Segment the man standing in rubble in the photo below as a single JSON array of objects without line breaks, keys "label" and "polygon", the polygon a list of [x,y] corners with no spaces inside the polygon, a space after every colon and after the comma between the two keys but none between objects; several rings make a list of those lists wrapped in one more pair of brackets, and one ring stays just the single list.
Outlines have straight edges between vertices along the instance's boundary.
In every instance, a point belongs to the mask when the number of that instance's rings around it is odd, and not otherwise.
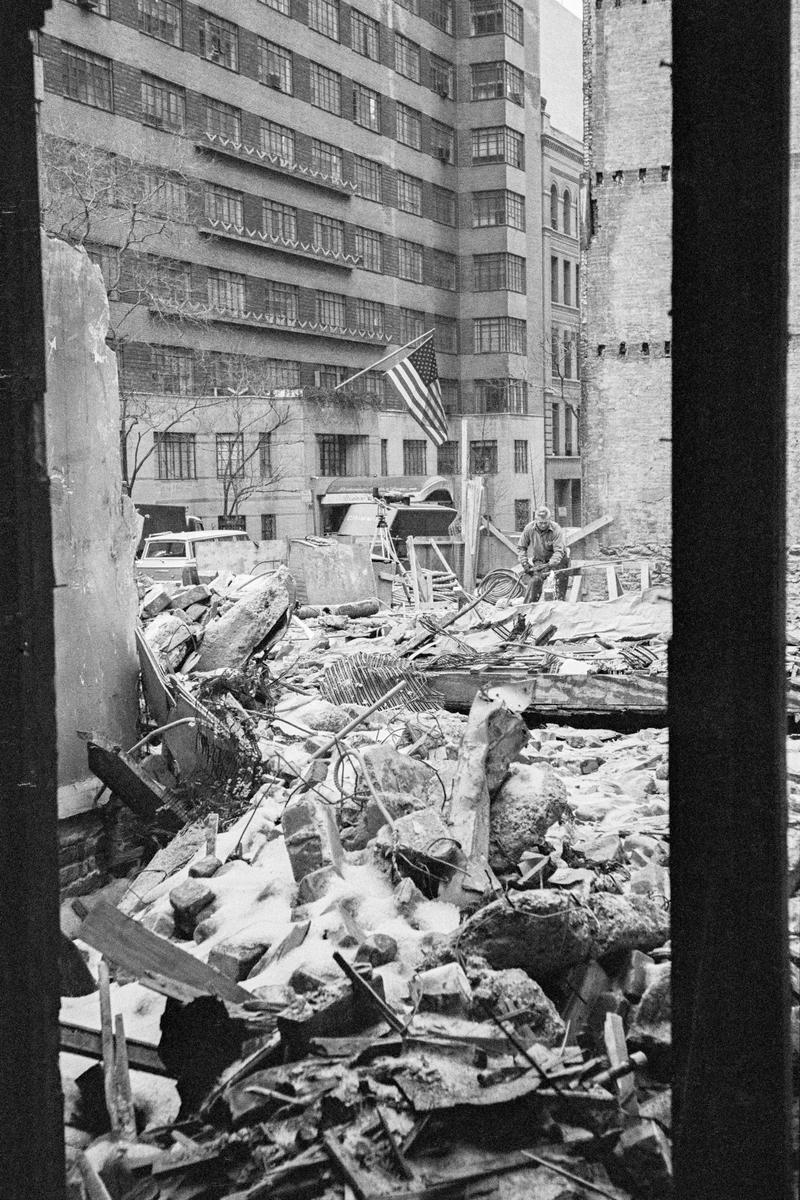
[{"label": "man standing in rubble", "polygon": [[526,525],[521,534],[518,545],[518,560],[527,576],[526,602],[533,603],[539,600],[546,577],[551,571],[555,572],[555,593],[558,600],[566,600],[569,557],[562,528],[552,520],[549,508],[543,506],[536,509],[533,520]]}]

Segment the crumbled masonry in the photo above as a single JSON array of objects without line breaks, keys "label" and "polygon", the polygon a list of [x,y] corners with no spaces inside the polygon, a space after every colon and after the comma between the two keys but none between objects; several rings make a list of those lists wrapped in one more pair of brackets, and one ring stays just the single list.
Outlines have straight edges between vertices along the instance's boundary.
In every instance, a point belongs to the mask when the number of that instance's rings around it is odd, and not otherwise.
[{"label": "crumbled masonry", "polygon": [[[333,613],[307,607],[298,621],[292,577],[284,570],[257,578],[220,576],[208,586],[165,584],[142,589],[143,742],[133,754],[139,772],[112,771],[118,796],[143,843],[161,846],[112,896],[127,921],[114,941],[102,902],[75,935],[94,979],[101,945],[111,968],[111,1010],[123,1014],[139,1125],[136,1140],[119,1134],[114,1087],[98,1097],[107,1132],[83,1124],[78,1094],[91,1086],[83,1074],[67,1087],[69,1144],[81,1147],[110,1194],[122,1200],[305,1198],[372,1200],[448,1200],[493,1188],[501,1197],[666,1196],[670,1189],[668,1072],[670,1059],[668,762],[666,730],[632,718],[626,731],[553,722],[580,710],[580,694],[645,696],[643,714],[665,669],[670,600],[662,591],[598,604],[476,604],[441,633],[442,612],[382,611],[369,603]],[[100,1027],[97,994],[64,997],[61,1022],[93,1031]],[[135,1064],[158,1050],[168,1079],[142,1073]],[[158,780],[157,804],[142,808],[141,778]],[[534,643],[551,626],[546,647]]]}]

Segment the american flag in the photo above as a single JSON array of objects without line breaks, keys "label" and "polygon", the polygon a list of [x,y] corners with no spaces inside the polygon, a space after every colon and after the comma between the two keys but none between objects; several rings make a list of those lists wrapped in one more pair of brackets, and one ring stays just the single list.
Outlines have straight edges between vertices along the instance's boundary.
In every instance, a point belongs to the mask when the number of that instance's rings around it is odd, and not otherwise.
[{"label": "american flag", "polygon": [[443,406],[432,335],[418,347],[386,372],[397,389],[413,417],[436,446],[441,446],[447,439],[447,423]]}]

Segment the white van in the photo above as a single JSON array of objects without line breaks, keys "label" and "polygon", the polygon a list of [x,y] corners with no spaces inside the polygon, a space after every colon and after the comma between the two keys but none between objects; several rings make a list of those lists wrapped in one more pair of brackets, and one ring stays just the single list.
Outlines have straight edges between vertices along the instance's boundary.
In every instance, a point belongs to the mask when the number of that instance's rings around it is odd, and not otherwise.
[{"label": "white van", "polygon": [[178,533],[166,532],[152,535],[145,540],[142,552],[135,565],[137,576],[146,576],[155,580],[172,580],[180,582],[185,568],[196,568],[200,582],[208,582],[223,570],[235,573],[248,573],[255,569],[257,546],[245,532],[231,530],[205,530]]}]

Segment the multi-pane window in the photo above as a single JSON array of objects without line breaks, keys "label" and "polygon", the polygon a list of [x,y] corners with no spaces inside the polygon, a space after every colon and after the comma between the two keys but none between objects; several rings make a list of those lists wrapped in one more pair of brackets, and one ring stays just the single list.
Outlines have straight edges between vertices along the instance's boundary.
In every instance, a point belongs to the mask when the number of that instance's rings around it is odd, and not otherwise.
[{"label": "multi-pane window", "polygon": [[368,439],[366,435],[316,434],[319,451],[319,475],[324,476],[343,476],[366,475],[368,471]]},{"label": "multi-pane window", "polygon": [[473,259],[473,290],[477,292],[504,290],[512,291],[524,294],[526,290],[526,266],[525,259],[519,256],[507,253],[500,252],[491,254],[475,255]]},{"label": "multi-pane window", "polygon": [[139,253],[129,262],[127,269],[130,273],[132,286],[135,291],[149,299],[177,305],[185,303],[191,297],[191,273],[189,264],[152,255]]},{"label": "multi-pane window", "polygon": [[262,119],[260,129],[260,148],[262,152],[277,158],[286,166],[292,166],[295,162],[295,135],[292,129],[274,122]]},{"label": "multi-pane window", "polygon": [[280,390],[298,388],[300,384],[300,365],[298,361],[266,359],[261,360],[264,384],[267,389],[276,389]]},{"label": "multi-pane window", "polygon": [[237,25],[216,15],[216,14],[200,11],[199,43],[201,56],[233,70],[238,70],[238,29]]},{"label": "multi-pane window", "polygon": [[359,83],[353,83],[353,120],[359,126],[380,132],[380,98],[379,93]]},{"label": "multi-pane window", "polygon": [[385,310],[382,302],[359,299],[356,306],[356,320],[358,328],[382,335],[385,329]]},{"label": "multi-pane window", "polygon": [[398,73],[416,82],[420,82],[420,46],[401,34],[395,33],[395,68]]},{"label": "multi-pane window", "polygon": [[241,273],[215,269],[211,269],[208,276],[208,302],[211,307],[234,315],[243,316],[245,311],[245,276]]},{"label": "multi-pane window", "polygon": [[112,65],[110,59],[70,45],[63,45],[63,81],[65,95],[73,100],[109,111],[113,111]]},{"label": "multi-pane window", "polygon": [[148,124],[182,133],[185,125],[185,93],[183,89],[173,84],[150,75],[143,74],[141,78],[141,98],[143,121]]},{"label": "multi-pane window", "polygon": [[385,396],[386,377],[382,371],[370,370],[352,385],[354,391],[370,400],[383,403]]},{"label": "multi-pane window", "polygon": [[261,0],[259,1],[274,10],[287,15],[291,15],[291,0]]},{"label": "multi-pane window", "polygon": [[431,153],[443,161],[453,162],[455,154],[455,130],[450,126],[435,120],[431,120]]},{"label": "multi-pane window", "polygon": [[328,292],[316,292],[316,319],[318,324],[327,328],[338,330],[346,328],[346,303],[344,295]]},{"label": "multi-pane window", "polygon": [[336,72],[312,62],[310,66],[310,82],[311,104],[336,115],[341,115],[341,76]]},{"label": "multi-pane window", "polygon": [[312,170],[335,182],[341,182],[342,176],[343,155],[340,148],[318,139],[312,139],[312,151],[311,164]]},{"label": "multi-pane window", "polygon": [[524,79],[522,71],[506,61],[489,62],[473,64],[471,68],[471,97],[473,101],[479,101],[500,98],[506,98],[520,105],[524,105]]},{"label": "multi-pane window", "polygon": [[423,475],[427,473],[426,461],[427,444],[424,439],[403,439],[403,475]]},{"label": "multi-pane window", "polygon": [[437,473],[444,475],[455,475],[460,472],[459,453],[459,441],[446,441],[437,448]]},{"label": "multi-pane window", "polygon": [[433,283],[435,287],[453,291],[456,289],[457,277],[456,256],[448,252],[436,250],[433,257]]},{"label": "multi-pane window", "polygon": [[185,180],[176,179],[149,168],[141,170],[137,195],[137,199],[142,209],[150,215],[168,217],[178,220],[185,220],[187,216],[187,185]]},{"label": "multi-pane window", "polygon": [[573,412],[571,408],[567,406],[564,413],[564,455],[569,457],[576,453],[577,440],[575,436],[576,432],[576,424]]},{"label": "multi-pane window", "polygon": [[558,189],[555,183],[551,185],[550,196],[550,225],[553,230],[557,231],[559,227],[559,204]]},{"label": "multi-pane window", "polygon": [[524,138],[522,134],[506,126],[498,126],[472,129],[472,163],[485,162],[503,162],[521,169],[524,168]]},{"label": "multi-pane window", "polygon": [[472,224],[474,228],[507,225],[525,231],[525,216],[524,197],[520,194],[505,190],[492,190],[472,193]]},{"label": "multi-pane window", "polygon": [[415,149],[421,149],[421,115],[419,111],[398,101],[396,109],[396,136],[398,141]]},{"label": "multi-pane window", "polygon": [[259,37],[258,42],[258,75],[261,82],[276,90],[289,95],[293,94],[293,65],[291,52],[279,45]]},{"label": "multi-pane window", "polygon": [[262,206],[263,225],[265,233],[270,236],[288,242],[293,242],[297,240],[297,212],[296,207],[269,200],[264,200]]},{"label": "multi-pane window", "polygon": [[298,286],[282,282],[266,280],[265,293],[266,312],[274,323],[289,326],[295,324],[298,318],[298,297],[299,291]]},{"label": "multi-pane window", "polygon": [[431,86],[441,97],[453,99],[454,95],[454,65],[449,61],[432,54],[430,58],[431,78]]},{"label": "multi-pane window", "polygon": [[453,0],[432,0],[430,11],[430,20],[432,24],[444,32],[450,34],[453,32]]},{"label": "multi-pane window", "polygon": [[424,313],[418,310],[413,310],[405,308],[399,308],[399,320],[400,326],[399,333],[400,341],[404,344],[422,335],[425,331],[425,322]]},{"label": "multi-pane window", "polygon": [[526,350],[526,322],[520,319],[508,317],[475,318],[473,322],[474,338],[474,353],[485,353],[500,352],[524,354]]},{"label": "multi-pane window", "polygon": [[221,185],[207,185],[205,195],[205,214],[208,219],[239,227],[243,227],[243,195],[241,191],[225,187]]},{"label": "multi-pane window", "polygon": [[470,442],[470,475],[496,474],[498,470],[498,449],[496,440],[479,440]]},{"label": "multi-pane window", "polygon": [[327,390],[333,390],[345,381],[350,372],[346,366],[328,364],[320,366],[316,374],[317,385],[320,389]]},{"label": "multi-pane window", "polygon": [[398,277],[420,283],[423,281],[423,248],[420,244],[404,239],[398,239]]},{"label": "multi-pane window", "polygon": [[216,446],[216,473],[218,478],[229,478],[241,475],[244,468],[244,434],[240,432],[222,432],[216,434],[215,440]]},{"label": "multi-pane window", "polygon": [[476,411],[480,413],[495,413],[506,412],[522,415],[527,414],[527,384],[525,380],[510,378],[496,378],[492,379],[475,379],[475,390]]},{"label": "multi-pane window", "polygon": [[514,512],[515,530],[519,532],[523,531],[531,519],[531,503],[530,499],[514,499]]},{"label": "multi-pane window", "polygon": [[563,265],[563,286],[562,290],[563,304],[567,306],[572,306],[571,265],[569,261],[564,260]]},{"label": "multi-pane window", "polygon": [[[84,247],[92,263],[100,268],[105,288],[110,299],[119,299],[118,286],[121,274],[120,253],[119,247],[85,244]],[[117,349],[118,355],[122,348]]]},{"label": "multi-pane window", "polygon": [[383,248],[382,233],[362,227],[355,227],[355,253],[361,260],[360,265],[363,269],[380,273],[383,268]]},{"label": "multi-pane window", "polygon": [[380,474],[384,477],[388,475],[388,439],[380,439]]},{"label": "multi-pane window", "polygon": [[271,432],[260,432],[258,440],[258,452],[259,474],[262,478],[269,478],[272,474],[272,441]]},{"label": "multi-pane window", "polygon": [[171,479],[197,479],[196,458],[196,437],[195,433],[155,432],[154,437],[156,448],[158,478],[162,480]]},{"label": "multi-pane window", "polygon": [[576,363],[574,333],[570,330],[564,330],[563,335],[563,370],[564,378],[569,379],[575,378],[574,370]]},{"label": "multi-pane window", "polygon": [[381,202],[382,198],[382,192],[381,167],[379,163],[359,156],[354,156],[354,170],[355,182],[361,197]]},{"label": "multi-pane window", "polygon": [[529,469],[528,464],[528,440],[514,440],[514,472],[518,474],[527,474]]},{"label": "multi-pane window", "polygon": [[180,0],[138,0],[138,26],[140,31],[175,46],[182,46],[182,16]]},{"label": "multi-pane window", "polygon": [[456,210],[455,193],[451,190],[432,184],[433,220],[451,226],[455,225]]},{"label": "multi-pane window", "polygon": [[309,0],[308,9],[308,21],[309,27],[334,40],[339,40],[339,5],[338,0]]},{"label": "multi-pane window", "polygon": [[379,43],[380,27],[377,21],[355,9],[351,9],[351,48],[359,54],[375,61],[379,61],[380,56]]},{"label": "multi-pane window", "polygon": [[551,255],[550,264],[550,297],[552,303],[558,303],[559,297],[559,261],[557,257]]},{"label": "multi-pane window", "polygon": [[396,0],[399,5],[415,15],[419,15],[419,0]]},{"label": "multi-pane window", "polygon": [[435,319],[435,328],[434,339],[435,349],[440,352],[451,353],[457,353],[457,323],[454,318],[437,315]]},{"label": "multi-pane window", "polygon": [[409,175],[403,172],[397,171],[397,203],[400,210],[417,215],[422,215],[422,183],[421,179]]},{"label": "multi-pane window", "polygon": [[241,113],[239,109],[216,99],[205,97],[205,109],[206,129],[208,133],[237,142],[241,141]]},{"label": "multi-pane window", "polygon": [[314,214],[313,237],[315,248],[334,254],[342,254],[344,247],[344,224],[342,220],[325,216],[320,214]]},{"label": "multi-pane window", "polygon": [[261,513],[261,541],[271,541],[276,539],[276,515],[273,513]]},{"label": "multi-pane window", "polygon": [[153,380],[155,389],[166,393],[188,395],[194,391],[194,357],[192,351],[183,347],[165,347],[151,346]]},{"label": "multi-pane window", "polygon": [[523,9],[511,0],[470,0],[470,32],[472,36],[480,36],[488,34],[502,33],[519,42],[523,43]]},{"label": "multi-pane window", "polygon": [[442,397],[442,401],[445,413],[455,413],[459,412],[460,408],[459,402],[458,381],[454,379],[440,377],[440,386]]}]

